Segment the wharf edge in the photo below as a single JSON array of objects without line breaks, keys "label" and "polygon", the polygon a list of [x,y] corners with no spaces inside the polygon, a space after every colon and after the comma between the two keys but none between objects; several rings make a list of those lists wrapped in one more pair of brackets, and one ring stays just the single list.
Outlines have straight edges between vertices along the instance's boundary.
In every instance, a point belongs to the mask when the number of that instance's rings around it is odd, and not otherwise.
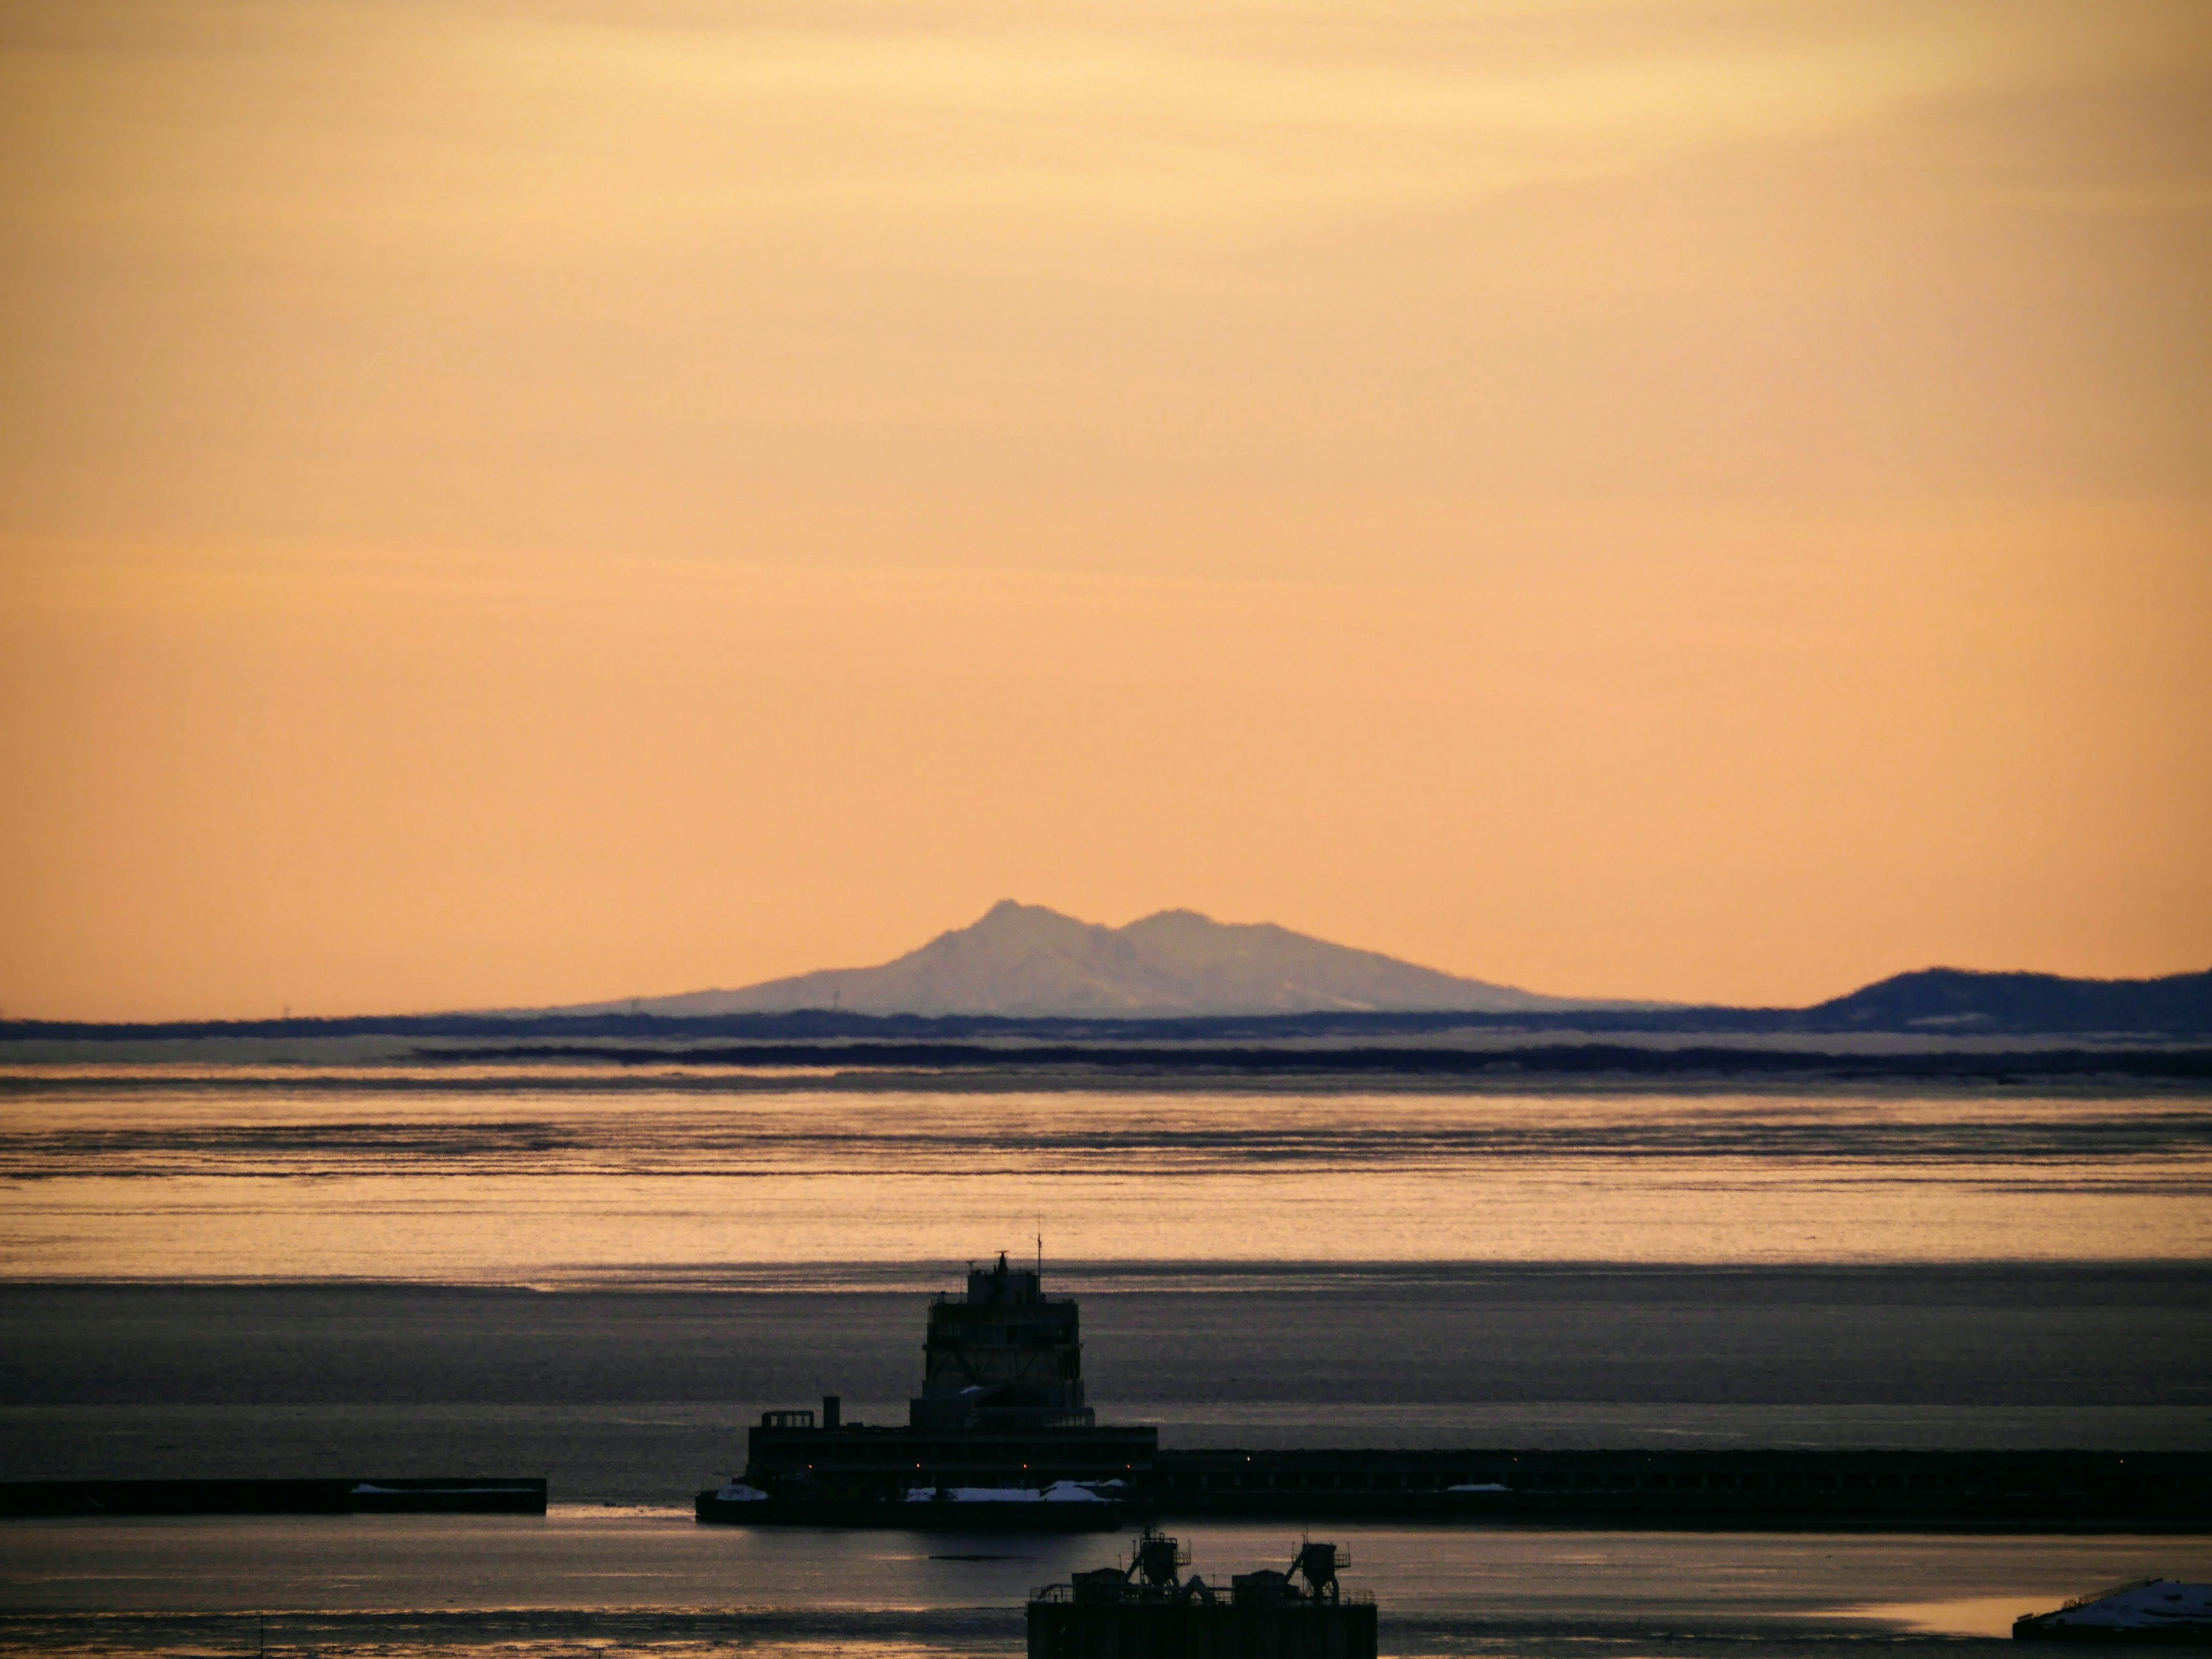
[{"label": "wharf edge", "polygon": [[[754,1525],[902,1525],[907,1516],[935,1528],[968,1523],[978,1529],[1109,1529],[1121,1516],[1300,1520],[1417,1520],[1486,1524],[1726,1530],[2212,1533],[2212,1452],[1730,1449],[1717,1450],[1356,1449],[1162,1449],[1153,1425],[1101,1424],[1085,1394],[1077,1303],[1044,1294],[1042,1268],[1014,1267],[1002,1253],[994,1267],[969,1268],[965,1296],[939,1296],[929,1306],[923,1384],[902,1425],[849,1422],[834,1395],[814,1408],[770,1410],[749,1431],[745,1470],[694,1500],[700,1521]],[[1077,1502],[1042,1504],[1048,1489]]]}]

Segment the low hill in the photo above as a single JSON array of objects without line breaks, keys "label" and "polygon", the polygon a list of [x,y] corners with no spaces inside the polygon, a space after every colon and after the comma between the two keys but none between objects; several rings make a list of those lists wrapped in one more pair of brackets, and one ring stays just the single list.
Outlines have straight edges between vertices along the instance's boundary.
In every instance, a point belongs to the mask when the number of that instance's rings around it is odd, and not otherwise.
[{"label": "low hill", "polygon": [[2212,970],[2141,980],[2075,979],[2045,974],[1934,969],[1899,975],[1805,1011],[1807,1022],[1820,1029],[1858,1029],[1972,1034],[1977,1032],[2049,1032],[2201,1033],[2212,1030]]}]

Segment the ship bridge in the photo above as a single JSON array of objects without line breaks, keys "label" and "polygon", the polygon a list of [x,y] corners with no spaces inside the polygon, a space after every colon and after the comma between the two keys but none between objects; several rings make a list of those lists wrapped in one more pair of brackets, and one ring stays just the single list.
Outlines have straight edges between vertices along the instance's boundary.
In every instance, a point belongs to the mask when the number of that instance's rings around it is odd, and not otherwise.
[{"label": "ship bridge", "polygon": [[[811,1408],[770,1410],[749,1433],[745,1485],[781,1498],[898,1504],[917,1488],[1043,1490],[1063,1481],[1124,1491],[1149,1474],[1158,1453],[1158,1429],[1151,1425],[1099,1426],[1085,1399],[1077,1303],[1043,1295],[1039,1271],[1014,1267],[1002,1253],[993,1267],[970,1267],[964,1295],[940,1295],[928,1309],[922,1391],[911,1400],[908,1425],[871,1427],[844,1420],[839,1397],[824,1395],[819,1423]],[[1066,1520],[1098,1505],[1043,1505]],[[750,1520],[774,1519],[750,1503],[733,1506]]]},{"label": "ship bridge", "polygon": [[1078,1305],[1073,1298],[1049,1298],[1042,1293],[1041,1271],[1011,1267],[1003,1251],[991,1268],[969,1268],[964,1298],[940,1297],[929,1308],[921,1395],[910,1401],[910,1425],[918,1429],[1091,1428],[1096,1414],[1085,1402]]}]

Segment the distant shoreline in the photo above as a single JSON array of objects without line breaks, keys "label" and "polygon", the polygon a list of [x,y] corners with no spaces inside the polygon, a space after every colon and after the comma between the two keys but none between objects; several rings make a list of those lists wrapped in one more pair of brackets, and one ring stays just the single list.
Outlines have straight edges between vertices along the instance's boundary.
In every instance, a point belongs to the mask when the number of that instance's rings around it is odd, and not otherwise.
[{"label": "distant shoreline", "polygon": [[89,1085],[131,1093],[184,1089],[483,1091],[842,1090],[946,1091],[1298,1089],[1308,1091],[1404,1090],[1447,1092],[1789,1091],[1886,1088],[2212,1093],[2212,1046],[1989,1047],[1964,1042],[1895,1048],[1590,1042],[1456,1047],[1407,1043],[1336,1046],[1067,1042],[617,1042],[584,1041],[436,1045],[168,1040],[155,1043],[50,1040],[1,1046],[0,1097],[43,1094]]}]

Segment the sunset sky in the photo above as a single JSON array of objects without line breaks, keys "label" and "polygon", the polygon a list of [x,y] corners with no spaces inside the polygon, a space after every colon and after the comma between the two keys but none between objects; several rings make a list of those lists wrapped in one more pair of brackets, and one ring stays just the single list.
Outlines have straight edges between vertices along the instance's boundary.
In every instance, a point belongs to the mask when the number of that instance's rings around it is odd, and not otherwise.
[{"label": "sunset sky", "polygon": [[2212,964],[2212,5],[2082,3],[808,3],[69,0],[0,10],[0,1012],[77,1018],[241,1017],[521,1005],[678,991],[886,958],[1010,896],[1115,924],[1171,905],[1285,927],[1555,994],[1794,1003],[1931,963],[2133,976]]}]

